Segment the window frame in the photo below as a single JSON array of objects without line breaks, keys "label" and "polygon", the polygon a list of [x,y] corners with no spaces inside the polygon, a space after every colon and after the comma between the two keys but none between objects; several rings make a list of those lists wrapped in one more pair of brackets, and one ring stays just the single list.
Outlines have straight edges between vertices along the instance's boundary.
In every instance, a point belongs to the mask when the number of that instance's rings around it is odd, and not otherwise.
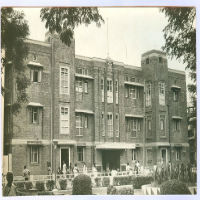
[{"label": "window frame", "polygon": [[180,147],[176,147],[176,161],[181,161],[181,148]]},{"label": "window frame", "polygon": [[107,127],[108,137],[111,138],[113,137],[113,113],[109,112],[107,114]]},{"label": "window frame", "polygon": [[[70,67],[68,66],[60,66],[60,88],[59,86],[60,90],[60,94],[62,94],[69,95],[70,93]],[[67,82],[67,84],[62,85],[62,82]],[[67,73],[63,72],[62,71],[63,68],[65,72],[66,69],[67,71]],[[62,73],[64,73],[64,78],[62,77]],[[64,91],[65,90],[67,91]]]},{"label": "window frame", "polygon": [[165,90],[165,82],[164,81],[160,81],[159,84],[159,104],[164,106],[166,104],[165,93],[166,93]]},{"label": "window frame", "polygon": [[[30,163],[33,164],[39,164],[39,146],[35,145],[31,145],[33,146],[30,146]],[[37,154],[36,157],[36,162],[35,159],[34,154],[36,153]],[[33,149],[36,149],[36,152],[33,152]]]},{"label": "window frame", "polygon": [[[42,79],[42,69],[41,68],[31,67],[30,70],[30,79],[32,83],[40,83]],[[38,78],[36,78],[38,80],[35,80],[35,78],[36,77]],[[36,72],[37,74],[37,76],[36,76],[35,75]]]},{"label": "window frame", "polygon": [[84,93],[87,93],[88,95],[88,82],[86,81],[84,81]]},{"label": "window frame", "polygon": [[[59,133],[62,135],[69,135],[70,133],[70,107],[68,106],[64,106],[60,105],[60,116],[59,114],[60,118],[60,129]],[[64,108],[64,116],[65,114],[66,115],[65,111],[66,113],[65,109],[67,110],[67,114],[66,118],[63,116],[62,118],[62,108]],[[63,126],[63,122],[65,124],[67,121],[68,125],[69,126]],[[64,127],[66,131],[67,130],[66,132],[62,131],[62,130]],[[65,123],[62,121],[66,121]]]},{"label": "window frame", "polygon": [[152,85],[149,81],[146,85],[146,96],[145,94],[146,98],[145,99],[146,107],[148,107],[152,105]]},{"label": "window frame", "polygon": [[119,137],[119,126],[120,128],[119,123],[119,113],[117,113],[115,114],[116,126],[116,137]]},{"label": "window frame", "polygon": [[[82,146],[77,146],[77,161],[80,162],[84,162],[85,158],[84,160],[84,147]],[[81,158],[83,159],[78,159]],[[80,150],[82,151],[79,151]],[[79,156],[80,156],[80,157],[79,158]]]}]

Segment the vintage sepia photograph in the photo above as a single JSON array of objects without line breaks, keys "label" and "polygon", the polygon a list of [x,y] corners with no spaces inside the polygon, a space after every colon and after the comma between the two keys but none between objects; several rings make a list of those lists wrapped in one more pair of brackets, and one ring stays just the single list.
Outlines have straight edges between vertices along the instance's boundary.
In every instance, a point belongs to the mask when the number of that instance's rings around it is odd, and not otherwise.
[{"label": "vintage sepia photograph", "polygon": [[197,195],[197,165],[196,102],[197,98],[196,89],[196,7],[133,7],[1,7],[1,111],[2,154],[2,196],[78,195]]}]

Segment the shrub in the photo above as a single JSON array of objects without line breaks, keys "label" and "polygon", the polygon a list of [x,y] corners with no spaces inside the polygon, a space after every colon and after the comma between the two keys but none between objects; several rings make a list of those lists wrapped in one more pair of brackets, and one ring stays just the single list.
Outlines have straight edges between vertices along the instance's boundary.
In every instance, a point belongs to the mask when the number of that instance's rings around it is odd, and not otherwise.
[{"label": "shrub", "polygon": [[97,178],[99,177],[95,178],[95,183],[97,187],[101,186],[101,178]]},{"label": "shrub", "polygon": [[23,181],[21,182],[14,182],[14,186],[15,185],[17,189],[24,189],[24,185],[26,183]]},{"label": "shrub", "polygon": [[52,191],[54,187],[55,183],[55,181],[53,180],[48,180],[46,184],[47,189],[50,191]]},{"label": "shrub", "polygon": [[132,181],[133,183],[133,188],[136,189],[141,189],[141,186],[144,185],[149,184],[154,180],[152,176],[140,176],[136,177],[133,177]]},{"label": "shrub", "polygon": [[110,178],[108,177],[103,177],[102,182],[102,186],[106,187],[110,185]]},{"label": "shrub", "polygon": [[133,188],[128,187],[124,187],[117,190],[117,192],[118,195],[133,195],[134,193],[134,192]]},{"label": "shrub", "polygon": [[120,176],[122,177],[114,177],[113,181],[113,185],[117,185],[115,186],[120,185],[128,185],[132,184],[132,176],[124,176],[126,177]]},{"label": "shrub", "polygon": [[59,181],[60,189],[62,190],[66,190],[67,186],[67,179],[60,179]]},{"label": "shrub", "polygon": [[109,195],[113,195],[117,194],[117,190],[116,187],[115,187],[111,185],[107,187],[107,194]]},{"label": "shrub", "polygon": [[36,184],[36,189],[39,191],[44,191],[45,190],[44,183],[43,181],[37,181]]},{"label": "shrub", "polygon": [[160,190],[161,194],[191,194],[187,186],[186,185],[186,184],[174,179],[175,180],[170,180],[163,183],[161,186]]},{"label": "shrub", "polygon": [[33,185],[31,181],[27,181],[26,180],[25,185],[26,190],[29,190],[33,188]]},{"label": "shrub", "polygon": [[81,175],[76,176],[73,181],[73,185],[72,192],[73,195],[88,195],[92,194],[92,187],[91,178],[88,176],[84,174],[79,174]]},{"label": "shrub", "polygon": [[134,192],[133,188],[127,187],[117,188],[114,186],[108,186],[107,190],[107,194],[110,195],[133,195],[134,193]]}]

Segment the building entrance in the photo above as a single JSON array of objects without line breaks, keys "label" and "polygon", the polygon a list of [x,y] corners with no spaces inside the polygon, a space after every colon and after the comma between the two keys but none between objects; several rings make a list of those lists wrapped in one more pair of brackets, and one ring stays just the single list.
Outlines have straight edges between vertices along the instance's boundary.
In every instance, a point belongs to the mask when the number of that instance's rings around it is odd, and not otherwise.
[{"label": "building entrance", "polygon": [[167,150],[165,149],[161,149],[161,155],[163,163],[166,164],[167,162]]},{"label": "building entrance", "polygon": [[60,159],[61,157],[60,162],[60,166],[62,170],[63,168],[63,162],[67,163],[66,164],[66,167],[69,167],[69,161],[70,163],[69,154],[69,148],[61,148],[60,151]]},{"label": "building entrance", "polygon": [[120,169],[120,150],[103,150],[102,153],[102,162],[103,170],[106,170],[108,167],[110,170],[115,169]]}]

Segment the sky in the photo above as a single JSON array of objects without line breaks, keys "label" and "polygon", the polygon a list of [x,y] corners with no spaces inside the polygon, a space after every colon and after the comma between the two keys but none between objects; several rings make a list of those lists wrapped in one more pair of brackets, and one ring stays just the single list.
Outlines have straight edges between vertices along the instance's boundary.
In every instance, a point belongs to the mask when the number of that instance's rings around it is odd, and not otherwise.
[{"label": "sky", "polygon": [[[146,7],[131,7],[127,8],[98,8],[105,21],[99,29],[94,23],[88,26],[82,25],[75,29],[75,50],[76,54],[91,57],[106,58],[109,50],[109,56],[111,59],[135,66],[140,66],[141,54],[152,49],[156,49],[161,50],[161,48],[164,44],[163,29],[167,24],[167,20],[164,14],[159,11],[159,8]],[[28,22],[30,30],[30,34],[29,38],[44,41],[45,34],[46,32],[45,25],[40,18],[40,8],[22,8],[23,11]],[[170,60],[168,57],[168,67],[179,70],[184,70],[185,68],[183,64],[176,60]],[[107,22],[108,24],[108,35],[107,32]]]}]

